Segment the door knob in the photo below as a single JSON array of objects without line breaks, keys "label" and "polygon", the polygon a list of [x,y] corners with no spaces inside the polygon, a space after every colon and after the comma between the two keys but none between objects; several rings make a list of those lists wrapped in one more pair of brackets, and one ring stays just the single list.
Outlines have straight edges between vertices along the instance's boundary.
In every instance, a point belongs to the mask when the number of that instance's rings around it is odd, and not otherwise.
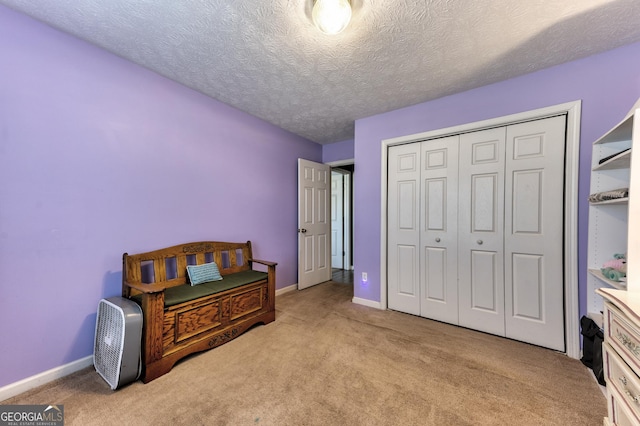
[{"label": "door knob", "polygon": [[440,242],[441,240],[438,236],[435,240],[436,242]]},{"label": "door knob", "polygon": [[484,244],[483,243],[483,240],[477,240],[477,244],[480,245]]},{"label": "door knob", "polygon": [[298,232],[302,233],[306,233],[307,231],[306,229],[302,228],[303,229],[298,229]]}]

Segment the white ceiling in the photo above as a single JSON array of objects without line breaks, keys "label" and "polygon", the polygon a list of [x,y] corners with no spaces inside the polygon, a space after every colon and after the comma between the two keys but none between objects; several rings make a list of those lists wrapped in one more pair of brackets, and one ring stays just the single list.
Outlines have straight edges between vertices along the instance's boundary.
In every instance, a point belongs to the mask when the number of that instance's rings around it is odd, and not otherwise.
[{"label": "white ceiling", "polygon": [[310,19],[312,0],[0,0],[5,5],[29,15],[201,92],[311,140],[323,144],[354,138],[354,120],[426,101],[506,79],[617,47],[640,40],[640,0],[352,0],[353,18],[348,28],[337,36],[327,36],[315,29]]}]

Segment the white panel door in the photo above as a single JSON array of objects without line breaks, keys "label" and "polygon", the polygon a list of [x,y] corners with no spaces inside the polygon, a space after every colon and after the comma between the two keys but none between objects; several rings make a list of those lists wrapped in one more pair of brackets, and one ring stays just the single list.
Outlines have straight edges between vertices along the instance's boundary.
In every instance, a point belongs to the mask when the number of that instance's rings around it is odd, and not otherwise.
[{"label": "white panel door", "polygon": [[504,306],[504,254],[503,235],[504,211],[505,127],[460,135],[459,154],[459,227],[458,231],[459,317],[459,325],[502,336],[505,336]]},{"label": "white panel door", "polygon": [[332,268],[345,269],[344,260],[344,213],[343,209],[344,189],[344,174],[332,170],[331,175],[331,262]]},{"label": "white panel door", "polygon": [[419,220],[420,204],[420,144],[410,144],[390,147],[388,153],[388,278],[388,308],[416,315],[420,315],[420,279],[419,266],[420,244]]},{"label": "white panel door", "polygon": [[421,298],[420,315],[429,318],[453,324],[458,324],[457,238],[458,220],[458,135],[450,137],[432,140],[421,143],[421,225],[420,246]]},{"label": "white panel door", "polygon": [[298,158],[298,246],[299,250],[298,267],[298,289],[303,289],[319,283],[327,281],[331,279],[330,238],[331,225],[330,220],[330,177],[331,173],[330,166]]},{"label": "white panel door", "polygon": [[564,321],[563,222],[564,188],[565,115],[514,125],[507,127],[505,186],[505,305],[506,337],[561,351],[565,351]]}]

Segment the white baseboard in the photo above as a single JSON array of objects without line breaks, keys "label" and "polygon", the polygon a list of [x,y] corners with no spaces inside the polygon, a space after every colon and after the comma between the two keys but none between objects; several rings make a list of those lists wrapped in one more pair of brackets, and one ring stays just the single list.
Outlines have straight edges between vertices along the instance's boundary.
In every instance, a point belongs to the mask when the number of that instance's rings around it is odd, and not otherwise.
[{"label": "white baseboard", "polygon": [[42,385],[63,377],[93,365],[93,355],[91,355],[86,357],[52,369],[27,378],[0,388],[0,402]]},{"label": "white baseboard", "polygon": [[275,295],[278,296],[279,296],[286,293],[297,290],[298,287],[297,284],[294,284],[289,286],[276,290]]},{"label": "white baseboard", "polygon": [[353,303],[370,307],[378,309],[382,309],[381,303],[379,302],[366,299],[359,298],[357,297],[353,297],[352,300]]}]

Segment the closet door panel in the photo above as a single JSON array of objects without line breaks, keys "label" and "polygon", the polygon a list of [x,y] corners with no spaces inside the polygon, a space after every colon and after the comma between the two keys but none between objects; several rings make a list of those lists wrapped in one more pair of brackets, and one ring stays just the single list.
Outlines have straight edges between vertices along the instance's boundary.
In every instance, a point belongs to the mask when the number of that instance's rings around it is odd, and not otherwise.
[{"label": "closet door panel", "polygon": [[505,336],[504,313],[504,252],[503,237],[504,215],[504,186],[505,148],[506,128],[497,128],[460,135],[459,154],[459,222],[458,255],[459,293],[459,325],[490,333]]},{"label": "closet door panel", "polygon": [[471,258],[469,272],[471,276],[471,308],[493,314],[498,314],[500,310],[497,304],[499,298],[500,290],[498,286],[501,281],[497,270],[496,269],[498,261],[496,253],[487,251],[471,250],[470,253]]},{"label": "closet door panel", "polygon": [[[447,253],[446,249],[429,247],[426,246],[424,263],[428,272],[425,275],[424,289],[425,288],[424,297],[429,301],[443,303],[447,303]],[[429,312],[425,312],[427,315]]]},{"label": "closet door panel", "polygon": [[445,138],[421,142],[421,177],[422,187],[421,210],[422,214],[420,239],[421,245],[421,303],[420,316],[454,324],[458,323],[457,253],[457,228],[458,149],[459,135]]},{"label": "closet door panel", "polygon": [[498,199],[499,173],[486,173],[486,174],[471,175],[471,233],[480,233],[485,232],[494,234],[498,231],[497,226],[499,212]]},{"label": "closet door panel", "polygon": [[515,339],[561,351],[565,351],[564,328],[564,283],[563,250],[564,187],[565,115],[509,126],[507,127],[505,198],[505,310],[506,336]]},{"label": "closet door panel", "polygon": [[540,321],[544,319],[544,305],[543,301],[544,287],[544,283],[541,272],[544,268],[543,261],[543,256],[512,253],[511,262],[511,266],[513,273],[510,281],[513,283],[512,308],[512,313],[514,317]]},{"label": "closet door panel", "polygon": [[417,273],[416,275],[417,266],[416,262],[417,256],[417,247],[414,245],[405,245],[397,244],[395,254],[398,267],[396,276],[397,276],[398,287],[397,292],[401,295],[411,297],[415,297],[417,290]]},{"label": "closet door panel", "polygon": [[420,204],[420,144],[409,144],[390,147],[388,153],[388,265],[388,308],[417,315],[420,313]]}]

